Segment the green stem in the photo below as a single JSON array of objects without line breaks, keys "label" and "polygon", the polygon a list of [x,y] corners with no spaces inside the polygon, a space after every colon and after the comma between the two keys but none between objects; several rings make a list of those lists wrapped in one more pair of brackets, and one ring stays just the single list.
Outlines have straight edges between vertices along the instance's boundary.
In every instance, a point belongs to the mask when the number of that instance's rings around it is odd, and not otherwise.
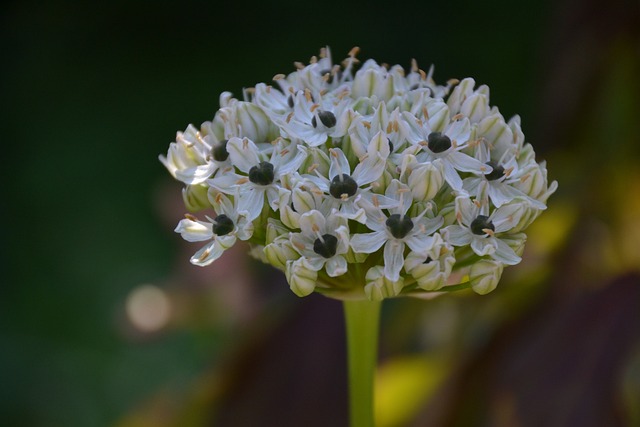
[{"label": "green stem", "polygon": [[350,427],[374,427],[374,375],[377,361],[379,318],[381,305],[381,301],[357,300],[345,300],[343,302],[346,324],[348,363],[348,372],[350,403]]}]

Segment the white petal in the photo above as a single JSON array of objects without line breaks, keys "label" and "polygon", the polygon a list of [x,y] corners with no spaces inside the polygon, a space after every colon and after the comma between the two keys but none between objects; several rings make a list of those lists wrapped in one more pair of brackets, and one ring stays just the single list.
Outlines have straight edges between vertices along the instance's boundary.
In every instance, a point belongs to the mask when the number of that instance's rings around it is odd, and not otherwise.
[{"label": "white petal", "polygon": [[511,247],[501,240],[496,238],[497,247],[495,251],[492,255],[493,258],[504,263],[508,265],[514,265],[520,263],[521,259],[514,251]]},{"label": "white petal", "polygon": [[336,176],[344,174],[350,175],[350,167],[347,159],[345,155],[340,148],[335,148],[330,150],[330,154],[331,164],[329,174],[329,179],[332,180]]},{"label": "white petal", "polygon": [[400,271],[402,268],[404,263],[404,259],[403,255],[405,246],[403,242],[395,240],[389,240],[384,248],[384,263],[385,261],[384,271],[385,277],[391,281],[395,282],[399,280],[400,276]]},{"label": "white petal", "polygon": [[422,234],[430,235],[437,231],[442,226],[444,222],[444,218],[439,215],[433,218],[421,218],[418,222],[419,229]]},{"label": "white petal", "polygon": [[[336,254],[340,255],[348,252],[349,248],[349,230],[347,226],[341,225],[335,229],[335,234],[338,239],[338,244],[336,250]],[[330,231],[332,229],[328,229],[330,233],[334,233]],[[335,216],[334,216],[334,218],[340,218]]]},{"label": "white petal", "polygon": [[397,213],[402,215],[406,214],[412,203],[413,199],[412,194],[409,188],[406,184],[402,183],[396,179],[393,179],[385,191],[385,195],[389,198],[397,201],[398,205],[397,209],[394,209],[394,213]]},{"label": "white petal", "polygon": [[207,164],[181,170],[176,170],[175,173],[176,179],[177,179],[187,184],[193,185],[202,183],[208,179],[213,173],[216,170],[217,166],[214,162],[208,162]]},{"label": "white petal", "polygon": [[523,192],[515,188],[504,182],[496,184],[493,194],[490,189],[489,194],[495,196],[501,201],[499,205],[494,198],[494,203],[498,208],[503,204],[508,203],[512,201],[517,198],[520,198],[527,201],[532,207],[536,209],[544,210],[548,207],[543,203],[530,197]]},{"label": "white petal", "polygon": [[[283,162],[279,162],[277,169],[278,174],[283,175],[292,173],[295,171],[297,171],[307,157],[307,148],[301,145],[297,145],[295,148],[296,155],[292,158],[288,158]],[[289,149],[294,149],[293,144]],[[282,157],[279,158],[282,159]]]},{"label": "white petal", "polygon": [[182,219],[178,224],[174,231],[181,234],[182,238],[187,241],[191,242],[204,241],[213,238],[212,225],[213,224],[200,221],[195,221],[188,219]]},{"label": "white petal", "polygon": [[313,236],[314,241],[318,232],[324,233],[325,227],[325,218],[318,210],[313,210],[300,215],[300,226],[302,233],[310,237]]},{"label": "white petal", "polygon": [[460,218],[461,222],[465,225],[470,226],[471,222],[479,215],[479,210],[477,206],[473,203],[469,197],[460,196],[455,198],[455,208],[456,216]]},{"label": "white petal", "polygon": [[413,251],[417,253],[426,257],[427,253],[433,246],[434,240],[431,236],[426,236],[422,234],[417,234],[405,239],[407,246]]},{"label": "white petal", "polygon": [[406,111],[402,113],[404,120],[406,124],[406,137],[409,142],[414,145],[426,140],[425,139],[425,133],[421,126],[417,122],[417,118],[410,113],[410,112]]},{"label": "white petal", "polygon": [[347,263],[344,257],[339,255],[337,255],[327,260],[326,264],[326,268],[327,274],[331,277],[336,277],[345,274],[347,271]]},{"label": "white petal", "polygon": [[193,255],[190,260],[192,264],[200,266],[206,266],[211,264],[223,254],[224,250],[218,241],[215,239],[207,245],[202,248]]},{"label": "white petal", "polygon": [[376,251],[387,241],[386,232],[382,231],[378,231],[370,233],[358,234],[353,235],[350,240],[350,244],[354,252],[359,253],[372,253]]},{"label": "white petal", "polygon": [[462,180],[453,166],[449,161],[443,161],[443,166],[445,179],[452,189],[458,191],[462,189]]},{"label": "white petal", "polygon": [[350,201],[339,203],[340,209],[335,214],[348,219],[356,221],[363,224],[367,223],[367,218],[366,214],[365,209],[359,208],[355,203],[355,202],[350,200]]},{"label": "white petal", "polygon": [[496,249],[496,239],[491,237],[485,238],[478,236],[473,236],[471,243],[471,248],[476,254],[480,256],[489,255],[494,253]]},{"label": "white petal", "polygon": [[243,172],[248,173],[251,168],[260,162],[258,155],[259,150],[258,149],[254,142],[246,138],[242,139],[236,137],[229,139],[227,145],[227,149],[231,163]]},{"label": "white petal", "polygon": [[359,201],[358,205],[362,207],[366,213],[366,224],[368,228],[374,231],[380,231],[384,232],[386,229],[386,224],[387,217],[380,208],[375,206],[365,199]]},{"label": "white petal", "polygon": [[305,184],[310,184],[310,186],[314,186],[320,189],[322,192],[327,193],[329,192],[330,182],[331,181],[323,176],[319,176],[307,175],[305,173],[304,178]]},{"label": "white petal", "polygon": [[262,211],[264,204],[264,189],[251,186],[241,193],[238,205],[238,211],[246,211],[249,220],[252,221],[258,217]]},{"label": "white petal", "polygon": [[247,220],[245,216],[240,216],[236,225],[237,229],[236,235],[239,239],[244,241],[248,240],[252,237],[254,230],[254,226],[252,222]]},{"label": "white petal", "polygon": [[457,225],[452,225],[444,228],[445,235],[445,239],[450,243],[455,246],[463,246],[467,245],[471,242],[472,238],[472,233],[468,228]]},{"label": "white petal", "polygon": [[381,209],[385,209],[396,208],[399,206],[399,201],[395,199],[391,198],[372,192],[368,190],[360,190],[359,194],[360,198],[359,200],[355,201],[356,204],[366,209],[370,206],[373,208]]},{"label": "white petal", "polygon": [[490,219],[494,225],[496,233],[507,232],[516,226],[526,211],[525,205],[522,203],[513,203],[515,204],[504,205],[497,209],[490,217]]},{"label": "white petal", "polygon": [[236,188],[240,185],[237,183],[243,181],[247,178],[234,173],[224,173],[226,174],[219,175],[212,179],[206,181],[208,185],[217,190],[224,193],[229,194],[233,194],[236,192]]},{"label": "white petal", "polygon": [[465,143],[469,140],[470,132],[470,124],[468,118],[464,118],[455,122],[449,127],[445,133],[452,141],[456,141],[457,145],[461,145]]},{"label": "white petal", "polygon": [[468,155],[458,151],[452,151],[448,156],[448,160],[450,161],[454,168],[460,171],[467,172],[473,172],[479,174],[484,174],[489,173],[493,170],[491,167]]},{"label": "white petal", "polygon": [[386,167],[386,158],[377,153],[367,156],[362,163],[358,163],[355,168],[352,176],[359,186],[365,185],[377,180],[383,173]]},{"label": "white petal", "polygon": [[270,185],[266,187],[265,191],[269,205],[273,211],[277,211],[279,207],[280,198],[279,189],[277,188],[273,185]]}]

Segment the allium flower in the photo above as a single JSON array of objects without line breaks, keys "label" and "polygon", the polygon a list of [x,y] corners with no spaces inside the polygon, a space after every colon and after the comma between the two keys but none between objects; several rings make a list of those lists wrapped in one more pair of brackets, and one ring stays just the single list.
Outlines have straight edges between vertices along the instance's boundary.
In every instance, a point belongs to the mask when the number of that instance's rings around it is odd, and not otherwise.
[{"label": "allium flower", "polygon": [[507,265],[513,265],[519,263],[521,259],[509,245],[502,240],[501,236],[515,228],[527,208],[524,203],[514,203],[497,208],[489,216],[486,210],[481,209],[480,203],[473,203],[470,199],[459,196],[456,200],[456,217],[459,224],[449,226],[444,229],[445,237],[453,246],[465,246],[470,245],[471,249],[479,256],[488,256]]},{"label": "allium flower", "polygon": [[199,130],[191,125],[178,135],[161,161],[173,176],[185,184],[184,197],[187,209],[213,208],[218,217],[199,220],[189,213],[175,228],[187,241],[209,241],[190,260],[197,265],[208,265],[239,239],[249,241],[251,254],[285,272],[292,290],[301,297],[315,291],[345,300],[376,299],[471,288],[481,295],[495,289],[505,265],[519,264],[526,239],[525,230],[546,208],[546,202],[558,185],[548,181],[545,161],[538,163],[532,146],[525,141],[518,115],[506,121],[497,107],[490,105],[489,88],[468,78],[439,85],[433,80],[433,67],[424,73],[413,60],[407,73],[400,65],[383,66],[369,59],[358,68],[355,47],[341,64],[333,64],[328,47],[306,65],[297,62],[295,72],[274,76],[275,85],[260,83],[243,91],[244,99],[238,101],[227,91],[220,96],[220,108],[210,122],[203,123]]},{"label": "allium flower", "polygon": [[428,209],[413,217],[407,214],[412,204],[411,192],[407,185],[401,183],[397,180],[393,180],[387,189],[386,194],[388,198],[398,200],[397,207],[388,209],[389,215],[385,214],[381,207],[374,204],[367,205],[367,227],[371,229],[373,233],[355,234],[352,238],[351,245],[355,253],[373,253],[383,246],[384,274],[389,281],[394,282],[400,280],[400,271],[404,263],[405,244],[413,251],[426,257],[435,240],[431,236],[443,223],[443,217],[429,218],[424,217]]},{"label": "allium flower", "polygon": [[191,262],[196,265],[205,266],[210,264],[221,256],[223,252],[233,246],[237,239],[248,240],[253,235],[253,224],[248,220],[246,211],[240,211],[229,198],[219,193],[212,197],[212,205],[218,214],[214,219],[207,217],[207,222],[201,221],[188,213],[185,219],[181,220],[174,231],[180,233],[184,239],[191,242],[206,241],[211,241],[192,256]]},{"label": "allium flower", "polygon": [[[306,175],[307,178],[326,194],[324,205],[326,211],[334,211],[338,215],[363,223],[366,221],[365,210],[360,206],[363,201],[371,201],[373,194],[369,185],[380,178],[385,170],[387,158],[389,154],[389,146],[381,131],[372,138],[368,145],[367,153],[359,159],[352,173],[348,158],[340,148],[329,149],[331,164],[327,178],[321,175]],[[384,208],[388,208],[397,205],[396,201],[382,196],[376,196],[378,205]]]},{"label": "allium flower", "polygon": [[231,171],[211,180],[210,185],[220,191],[230,194],[236,194],[238,198],[238,209],[248,212],[248,219],[252,221],[259,216],[262,210],[266,194],[269,205],[273,210],[277,210],[279,199],[279,191],[280,185],[285,175],[296,172],[306,157],[306,147],[281,140],[277,141],[273,147],[268,147],[264,150],[259,150],[256,144],[249,139],[232,138],[227,144],[227,150],[232,164],[239,170],[240,174]]}]

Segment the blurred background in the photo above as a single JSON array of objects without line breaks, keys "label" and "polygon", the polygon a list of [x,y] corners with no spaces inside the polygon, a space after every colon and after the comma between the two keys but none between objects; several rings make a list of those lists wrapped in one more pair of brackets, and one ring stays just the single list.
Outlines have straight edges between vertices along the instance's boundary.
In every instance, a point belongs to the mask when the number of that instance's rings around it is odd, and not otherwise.
[{"label": "blurred background", "polygon": [[23,0],[0,5],[3,177],[1,213],[4,218],[0,250],[0,424],[4,426],[126,427],[171,426],[347,426],[344,332],[340,304],[319,296],[296,298],[280,274],[247,258],[242,246],[206,270],[191,266],[187,260],[196,249],[171,231],[184,213],[179,188],[157,159],[181,129],[212,118],[224,89],[240,95],[243,88],[293,70],[293,61],[306,61],[327,44],[340,61],[353,46],[361,46],[360,57],[408,67],[412,57],[425,69],[435,63],[435,81],[471,76],[491,88],[491,101],[506,117],[521,114],[524,133],[560,187],[530,234],[523,264],[507,269],[498,290],[482,298],[468,291],[427,301],[403,299],[386,302],[383,311],[377,391],[378,427],[423,426],[640,426],[640,134],[640,5],[634,0],[493,1],[352,3],[287,1],[274,3],[112,1],[104,4]]}]

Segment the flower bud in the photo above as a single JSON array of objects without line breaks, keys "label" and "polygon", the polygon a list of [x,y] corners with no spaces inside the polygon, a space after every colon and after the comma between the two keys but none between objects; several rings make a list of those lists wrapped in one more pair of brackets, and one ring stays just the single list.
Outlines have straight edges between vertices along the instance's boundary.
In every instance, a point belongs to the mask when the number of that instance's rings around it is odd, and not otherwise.
[{"label": "flower bud", "polygon": [[478,139],[483,138],[492,148],[494,158],[500,158],[507,151],[514,148],[514,137],[512,129],[506,124],[501,114],[497,113],[486,117],[481,120],[477,127],[476,135],[474,139]]},{"label": "flower bud", "polygon": [[314,291],[317,280],[317,273],[308,262],[306,258],[302,257],[294,261],[290,260],[286,262],[285,274],[291,289],[297,296],[302,297],[309,295]]},{"label": "flower bud", "polygon": [[444,175],[441,168],[430,162],[419,166],[412,171],[408,180],[408,185],[411,191],[415,201],[427,201],[433,199],[444,183]]},{"label": "flower bud", "polygon": [[471,123],[475,123],[479,122],[482,118],[486,116],[489,111],[488,98],[485,94],[481,94],[477,92],[467,98],[462,104],[460,112],[464,115],[468,117]]},{"label": "flower bud", "polygon": [[265,142],[270,141],[278,136],[277,129],[260,107],[255,104],[244,102],[238,102],[236,111],[237,117],[237,123],[241,128],[243,136],[255,142]]},{"label": "flower bud", "polygon": [[365,291],[366,296],[371,300],[381,300],[399,295],[403,287],[404,280],[401,276],[398,281],[394,282],[387,279],[384,274],[384,267],[380,266],[376,266],[368,269],[365,279],[366,280]]},{"label": "flower bud", "polygon": [[352,92],[353,96],[370,98],[375,95],[379,100],[388,101],[393,95],[393,80],[392,76],[387,76],[385,72],[375,68],[368,68],[366,63],[362,69],[357,72],[353,82]]},{"label": "flower bud", "polygon": [[453,252],[452,246],[444,247],[444,243],[440,243],[437,250],[440,254],[438,259],[426,258],[422,255],[417,254],[413,252],[406,257],[405,264],[405,269],[416,281],[419,287],[426,291],[434,291],[440,289],[446,284],[454,266],[456,261]]},{"label": "flower bud", "polygon": [[547,176],[546,163],[543,162],[539,164],[532,163],[521,179],[514,184],[516,188],[533,198],[545,204],[548,198],[557,188],[557,182],[552,182],[549,186]]},{"label": "flower bud", "polygon": [[188,210],[192,212],[196,212],[210,207],[208,196],[208,187],[205,185],[187,185],[182,191],[183,200],[185,205]]},{"label": "flower bud", "polygon": [[521,257],[524,251],[525,244],[527,239],[526,233],[517,233],[515,234],[510,234],[501,236],[501,240],[505,242],[509,247],[511,247],[517,255]]},{"label": "flower bud", "polygon": [[471,266],[469,276],[470,274],[470,281],[473,291],[481,295],[487,294],[495,289],[499,281],[503,271],[503,264],[497,261],[491,260],[483,260],[478,261]]},{"label": "flower bud", "polygon": [[291,229],[295,229],[299,228],[299,222],[300,214],[301,213],[297,212],[291,199],[291,191],[283,189],[279,189],[279,204],[280,218],[283,224]]},{"label": "flower bud", "polygon": [[286,269],[286,265],[289,260],[295,260],[299,258],[299,254],[294,249],[288,237],[289,236],[279,236],[271,243],[265,246],[263,251],[266,258],[267,262],[276,268],[282,270]]},{"label": "flower bud", "polygon": [[460,112],[461,105],[463,104],[464,100],[468,97],[473,93],[473,89],[475,85],[475,80],[471,78],[465,78],[454,88],[449,97],[447,101],[448,106],[451,114],[454,115]]}]

